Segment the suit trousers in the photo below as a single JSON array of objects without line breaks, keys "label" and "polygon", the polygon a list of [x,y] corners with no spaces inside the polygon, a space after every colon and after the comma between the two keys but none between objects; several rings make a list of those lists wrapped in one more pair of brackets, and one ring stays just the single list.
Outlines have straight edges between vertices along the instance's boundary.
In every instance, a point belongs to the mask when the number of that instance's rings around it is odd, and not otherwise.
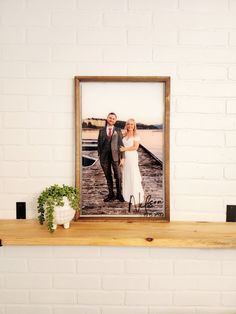
[{"label": "suit trousers", "polygon": [[106,155],[106,157],[102,160],[101,165],[106,178],[109,194],[111,196],[115,195],[114,194],[113,189],[113,183],[112,170],[113,170],[116,186],[117,194],[118,196],[122,194],[121,175],[121,170],[119,165],[119,161],[114,161],[112,158],[112,154],[110,150]]}]

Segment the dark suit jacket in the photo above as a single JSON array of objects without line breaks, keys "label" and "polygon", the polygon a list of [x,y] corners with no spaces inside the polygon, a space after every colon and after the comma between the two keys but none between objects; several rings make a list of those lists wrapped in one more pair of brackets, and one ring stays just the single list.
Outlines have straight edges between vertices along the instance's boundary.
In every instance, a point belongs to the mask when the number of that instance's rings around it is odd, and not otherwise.
[{"label": "dark suit jacket", "polygon": [[[118,161],[122,158],[124,158],[124,153],[119,151],[119,148],[125,145],[123,145],[121,129],[114,127],[113,130],[113,132],[111,140],[111,149],[113,161]],[[106,127],[100,129],[98,139],[98,153],[100,160],[100,162],[103,162],[107,153],[108,153],[107,149],[105,147],[105,143],[107,138]]]}]

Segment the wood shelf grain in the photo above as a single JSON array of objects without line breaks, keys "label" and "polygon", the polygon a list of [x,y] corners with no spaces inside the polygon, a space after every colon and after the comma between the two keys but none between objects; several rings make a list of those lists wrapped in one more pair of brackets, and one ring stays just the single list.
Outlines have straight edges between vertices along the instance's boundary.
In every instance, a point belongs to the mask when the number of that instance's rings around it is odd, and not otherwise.
[{"label": "wood shelf grain", "polygon": [[11,245],[49,245],[100,246],[135,246],[152,247],[213,248],[236,248],[236,223],[194,222],[165,222],[141,221],[143,222],[118,220],[106,221],[80,220],[77,222],[72,222],[70,229],[64,229],[61,225],[52,235],[48,232],[46,226],[42,226],[35,220],[0,220],[0,238],[2,246]]}]

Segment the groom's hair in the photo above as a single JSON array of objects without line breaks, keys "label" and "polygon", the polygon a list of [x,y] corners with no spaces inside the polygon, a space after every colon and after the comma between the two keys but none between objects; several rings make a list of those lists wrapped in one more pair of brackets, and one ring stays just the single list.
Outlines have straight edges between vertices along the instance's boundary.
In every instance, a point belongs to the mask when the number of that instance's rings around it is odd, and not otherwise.
[{"label": "groom's hair", "polygon": [[117,119],[117,115],[113,112],[110,112],[107,116],[108,117],[110,115],[114,115]]}]

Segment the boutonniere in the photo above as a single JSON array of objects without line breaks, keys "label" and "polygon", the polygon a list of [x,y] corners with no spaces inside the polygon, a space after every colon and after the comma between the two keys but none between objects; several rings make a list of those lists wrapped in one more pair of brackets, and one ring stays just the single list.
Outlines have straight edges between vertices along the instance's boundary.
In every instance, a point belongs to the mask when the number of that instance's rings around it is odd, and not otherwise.
[{"label": "boutonniere", "polygon": [[113,135],[116,135],[117,133],[117,131],[115,131],[114,130]]}]

